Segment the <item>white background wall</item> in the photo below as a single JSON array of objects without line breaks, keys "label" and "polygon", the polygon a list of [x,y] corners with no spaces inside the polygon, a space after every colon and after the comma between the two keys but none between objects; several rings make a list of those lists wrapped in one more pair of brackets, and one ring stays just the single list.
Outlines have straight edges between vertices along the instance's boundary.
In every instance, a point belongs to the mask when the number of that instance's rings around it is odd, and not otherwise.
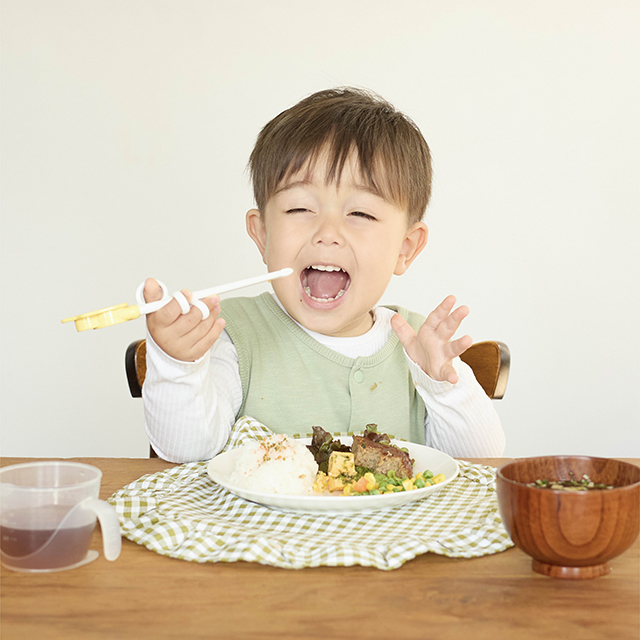
[{"label": "white background wall", "polygon": [[500,339],[512,348],[512,370],[506,397],[497,404],[507,436],[507,456],[569,453],[611,456],[640,456],[638,301],[639,245],[639,6],[636,0],[394,0],[233,0],[2,0],[2,453],[6,456],[147,456],[141,401],[130,399],[122,366],[126,344],[144,334],[143,320],[81,334],[60,319],[122,302],[134,302],[134,288],[149,274],[163,279],[171,289],[202,288],[264,272],[258,253],[244,231],[244,214],[253,201],[244,167],[259,129],[275,115],[315,90],[347,84],[371,88],[407,112],[421,127],[435,158],[434,197],[426,219],[432,233],[426,250],[406,275],[395,279],[382,302],[395,302],[426,314],[450,291],[472,309],[464,328],[475,340]]}]

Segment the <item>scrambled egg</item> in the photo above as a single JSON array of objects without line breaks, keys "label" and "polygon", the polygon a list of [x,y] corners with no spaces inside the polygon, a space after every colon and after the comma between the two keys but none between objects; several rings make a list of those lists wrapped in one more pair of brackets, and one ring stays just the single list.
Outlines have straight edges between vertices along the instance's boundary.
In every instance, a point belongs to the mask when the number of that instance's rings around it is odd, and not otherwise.
[{"label": "scrambled egg", "polygon": [[350,452],[334,452],[331,453],[328,464],[328,475],[334,478],[337,478],[342,475],[352,477],[356,475],[356,472],[354,458],[354,454]]}]

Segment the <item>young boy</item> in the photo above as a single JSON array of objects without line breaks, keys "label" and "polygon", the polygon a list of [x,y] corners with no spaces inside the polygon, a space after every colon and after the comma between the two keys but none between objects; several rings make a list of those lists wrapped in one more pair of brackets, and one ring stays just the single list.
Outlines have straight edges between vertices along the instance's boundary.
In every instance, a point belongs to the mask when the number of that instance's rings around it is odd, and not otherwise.
[{"label": "young boy", "polygon": [[[469,310],[464,306],[453,310],[456,298],[449,296],[426,319],[398,307],[376,307],[393,274],[402,275],[424,248],[429,233],[423,219],[431,188],[430,150],[416,125],[386,102],[366,92],[348,88],[318,92],[272,119],[260,133],[249,161],[257,206],[246,214],[246,227],[270,272],[291,266],[294,275],[272,281],[274,294],[223,300],[213,297],[206,301],[210,314],[206,319],[195,305],[184,315],[175,300],[147,318],[148,333],[147,372],[143,391],[147,434],[158,455],[170,461],[181,462],[212,458],[222,449],[237,418],[247,414],[279,433],[308,433],[315,424],[331,431],[360,431],[369,423],[376,423],[382,432],[440,449],[454,456],[501,456],[505,438],[493,405],[459,356],[472,344],[469,336],[451,340]],[[144,295],[148,302],[162,297],[157,281],[148,279]]]}]

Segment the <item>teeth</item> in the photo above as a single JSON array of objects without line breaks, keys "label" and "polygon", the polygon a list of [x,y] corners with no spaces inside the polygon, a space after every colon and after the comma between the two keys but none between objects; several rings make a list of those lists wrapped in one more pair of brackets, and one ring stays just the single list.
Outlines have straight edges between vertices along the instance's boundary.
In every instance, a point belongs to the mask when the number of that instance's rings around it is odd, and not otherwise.
[{"label": "teeth", "polygon": [[304,289],[308,296],[312,299],[319,302],[331,302],[339,298],[345,293],[345,289],[341,289],[335,297],[331,298],[319,298],[315,297],[310,294],[310,288],[308,287],[304,287]]},{"label": "teeth", "polygon": [[330,271],[328,272],[337,271],[343,271],[343,269],[337,266],[329,265],[312,265],[309,267],[316,270],[325,271]]}]

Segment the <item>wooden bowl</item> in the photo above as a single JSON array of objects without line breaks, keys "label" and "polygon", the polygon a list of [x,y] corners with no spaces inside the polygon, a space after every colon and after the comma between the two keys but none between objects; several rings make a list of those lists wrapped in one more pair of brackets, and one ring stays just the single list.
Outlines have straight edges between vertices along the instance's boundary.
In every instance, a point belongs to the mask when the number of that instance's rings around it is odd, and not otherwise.
[{"label": "wooden bowl", "polygon": [[[612,459],[578,456],[548,456],[519,459],[504,465],[497,471],[497,489],[500,513],[505,527],[515,545],[533,558],[532,568],[542,574],[555,577],[579,579],[596,577],[610,572],[609,561],[629,548],[638,536],[640,524],[640,467]],[[538,479],[567,480],[572,478],[570,471],[577,480],[585,474],[594,482],[615,486],[613,489],[578,491],[556,490],[527,486]]]}]

